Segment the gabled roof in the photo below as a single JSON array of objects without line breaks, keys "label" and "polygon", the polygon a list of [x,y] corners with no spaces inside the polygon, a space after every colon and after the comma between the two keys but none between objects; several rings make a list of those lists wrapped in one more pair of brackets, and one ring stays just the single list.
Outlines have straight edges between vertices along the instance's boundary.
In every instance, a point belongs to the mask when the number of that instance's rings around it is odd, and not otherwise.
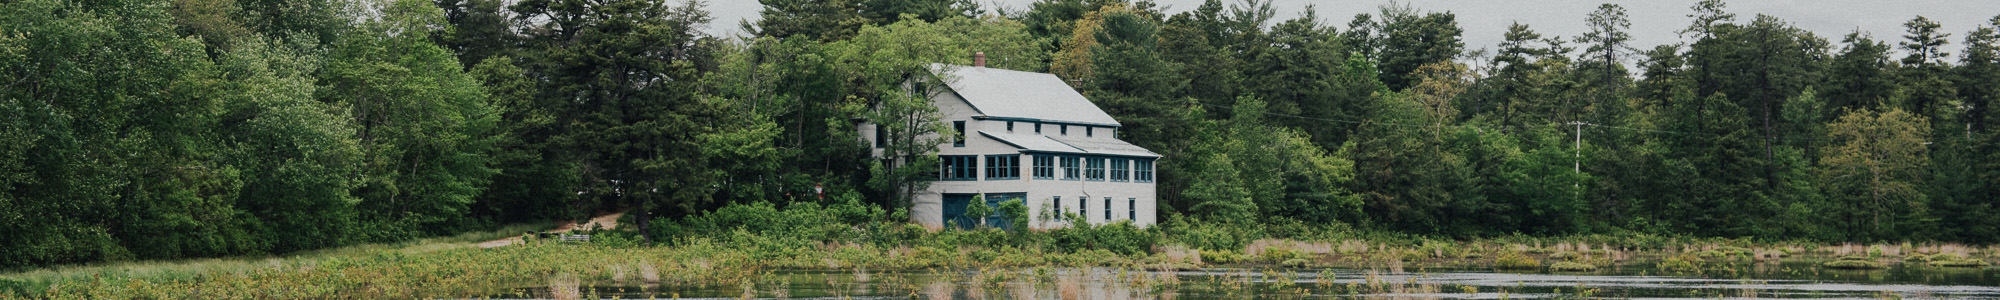
[{"label": "gabled roof", "polygon": [[1116,120],[1053,74],[1018,71],[992,68],[937,64],[931,64],[932,69],[942,73],[948,86],[987,118],[1010,119],[1109,126],[1120,126]]},{"label": "gabled roof", "polygon": [[1111,138],[1090,138],[1062,137],[983,131],[978,132],[983,135],[1013,146],[1024,151],[1039,152],[1086,154],[1160,158],[1160,155],[1124,141]]}]

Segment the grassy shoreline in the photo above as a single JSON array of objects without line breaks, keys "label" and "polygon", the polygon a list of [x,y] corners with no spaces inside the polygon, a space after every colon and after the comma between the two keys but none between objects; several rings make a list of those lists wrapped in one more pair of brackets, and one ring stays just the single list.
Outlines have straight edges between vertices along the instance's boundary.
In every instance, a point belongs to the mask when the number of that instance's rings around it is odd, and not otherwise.
[{"label": "grassy shoreline", "polygon": [[1104,249],[1053,250],[1040,244],[992,244],[994,234],[1032,241],[1043,232],[1018,233],[978,230],[929,233],[904,242],[884,245],[838,241],[773,242],[771,236],[737,232],[727,238],[683,238],[658,246],[634,246],[627,231],[599,231],[597,242],[586,244],[543,242],[487,249],[470,246],[510,231],[500,231],[387,245],[367,245],[278,257],[149,262],[56,268],[0,275],[0,299],[210,298],[223,299],[282,298],[427,298],[489,295],[521,286],[588,284],[595,282],[642,281],[670,288],[725,286],[749,283],[776,270],[882,271],[967,268],[978,269],[1060,267],[1106,267],[1137,270],[1176,270],[1206,267],[1406,269],[1466,269],[1541,270],[1555,265],[1605,267],[1640,264],[1688,275],[1737,270],[1759,262],[1831,260],[1846,257],[1884,264],[1930,264],[1932,256],[1949,256],[1956,261],[1990,262],[1999,248],[1941,244],[1821,245],[1708,240],[1665,247],[1642,247],[1584,242],[1590,238],[1503,238],[1471,241],[1326,239],[1316,240],[1259,239],[1239,249],[1198,250],[1167,236],[1144,252],[1120,252]]}]

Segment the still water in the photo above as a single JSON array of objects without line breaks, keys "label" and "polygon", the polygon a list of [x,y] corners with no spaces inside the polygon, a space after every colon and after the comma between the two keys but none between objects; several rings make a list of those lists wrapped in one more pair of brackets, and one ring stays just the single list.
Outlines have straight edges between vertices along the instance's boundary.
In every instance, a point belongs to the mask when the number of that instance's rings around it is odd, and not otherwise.
[{"label": "still water", "polygon": [[1646,265],[1614,267],[1590,273],[1500,272],[1491,269],[1199,269],[1199,270],[1142,270],[1117,268],[933,269],[933,270],[873,272],[865,270],[840,271],[771,271],[750,285],[708,286],[663,286],[633,282],[598,282],[577,286],[578,294],[552,294],[547,286],[516,288],[494,298],[544,298],[559,295],[573,295],[585,299],[646,298],[758,299],[1749,299],[1749,298],[1811,298],[1811,299],[2000,299],[2000,268],[1898,267],[1871,271],[1821,270],[1814,263],[1768,263],[1706,270],[1702,274],[1662,274]]}]

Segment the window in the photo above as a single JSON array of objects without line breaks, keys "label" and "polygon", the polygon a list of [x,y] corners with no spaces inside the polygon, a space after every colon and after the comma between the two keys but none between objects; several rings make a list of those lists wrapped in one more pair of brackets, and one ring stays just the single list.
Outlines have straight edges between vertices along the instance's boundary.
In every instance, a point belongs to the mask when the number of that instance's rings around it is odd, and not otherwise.
[{"label": "window", "polygon": [[887,131],[884,126],[880,125],[876,125],[874,132],[874,148],[882,148],[886,147]]},{"label": "window", "polygon": [[1079,207],[1078,216],[1082,218],[1084,221],[1088,221],[1088,196],[1078,196],[1079,203]]},{"label": "window", "polygon": [[1136,198],[1128,198],[1128,220],[1134,220],[1136,223]]},{"label": "window", "polygon": [[1113,201],[1111,197],[1104,197],[1104,219],[1107,223],[1112,220],[1112,201]]},{"label": "window", "polygon": [[1086,136],[1089,137],[1094,136],[1094,127],[1089,127],[1087,126],[1085,127],[1086,131]]},{"label": "window", "polygon": [[1012,121],[1007,121],[1006,124],[1006,129],[1009,133],[1010,132],[1014,131],[1014,122]]},{"label": "window", "polygon": [[1105,159],[1101,158],[1087,158],[1086,173],[1086,179],[1092,181],[1101,181],[1105,180]]},{"label": "window", "polygon": [[1059,125],[1059,133],[1066,136],[1068,131],[1067,130],[1067,125]]},{"label": "window", "polygon": [[1111,159],[1110,180],[1117,182],[1124,182],[1129,180],[1130,178],[1129,168],[1130,160],[1124,159]]},{"label": "window", "polygon": [[976,180],[977,160],[977,156],[969,156],[940,156],[942,169],[941,180]]},{"label": "window", "polygon": [[1039,134],[1042,133],[1042,124],[1040,123],[1035,123],[1034,125],[1034,129],[1035,133]]},{"label": "window", "polygon": [[965,138],[965,121],[954,121],[954,131],[955,129],[954,138],[955,136],[954,145],[956,147],[964,147],[966,139]]},{"label": "window", "polygon": [[1020,155],[990,155],[986,157],[986,173],[985,178],[988,180],[1010,180],[1019,179],[1019,161]]},{"label": "window", "polygon": [[1053,214],[1052,219],[1059,220],[1065,219],[1062,217],[1066,212],[1063,208],[1062,202],[1060,196],[1053,196],[1051,201],[1054,208],[1051,213]]},{"label": "window", "polygon": [[1055,163],[1056,157],[1049,155],[1033,155],[1033,168],[1032,173],[1033,179],[1055,179]]},{"label": "window", "polygon": [[1134,162],[1135,166],[1134,180],[1138,182],[1153,182],[1154,178],[1153,160],[1146,160],[1142,159]]},{"label": "window", "polygon": [[1061,157],[1061,165],[1063,173],[1062,180],[1078,180],[1081,176],[1080,161],[1081,161],[1079,157]]}]

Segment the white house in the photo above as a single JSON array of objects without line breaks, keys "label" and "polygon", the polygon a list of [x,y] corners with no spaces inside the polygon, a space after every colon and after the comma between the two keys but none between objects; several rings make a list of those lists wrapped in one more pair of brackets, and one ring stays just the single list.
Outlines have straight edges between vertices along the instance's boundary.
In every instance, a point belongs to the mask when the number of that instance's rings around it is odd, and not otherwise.
[{"label": "white house", "polygon": [[[974,195],[984,195],[985,204],[994,207],[1008,199],[1022,199],[1029,209],[1032,228],[1050,228],[1069,224],[1059,214],[1044,219],[1043,214],[1054,211],[1075,213],[1095,225],[1127,220],[1141,227],[1156,224],[1156,161],[1162,156],[1116,138],[1121,124],[1053,74],[986,68],[981,54],[972,66],[932,65],[944,75],[947,89],[931,96],[945,123],[960,134],[953,141],[937,146],[942,161],[939,179],[913,197],[912,222],[934,229],[950,224],[968,226],[974,222],[964,214]],[[880,150],[883,145],[872,124],[861,124],[859,134]],[[988,224],[1010,225],[998,215],[988,218]]]}]

